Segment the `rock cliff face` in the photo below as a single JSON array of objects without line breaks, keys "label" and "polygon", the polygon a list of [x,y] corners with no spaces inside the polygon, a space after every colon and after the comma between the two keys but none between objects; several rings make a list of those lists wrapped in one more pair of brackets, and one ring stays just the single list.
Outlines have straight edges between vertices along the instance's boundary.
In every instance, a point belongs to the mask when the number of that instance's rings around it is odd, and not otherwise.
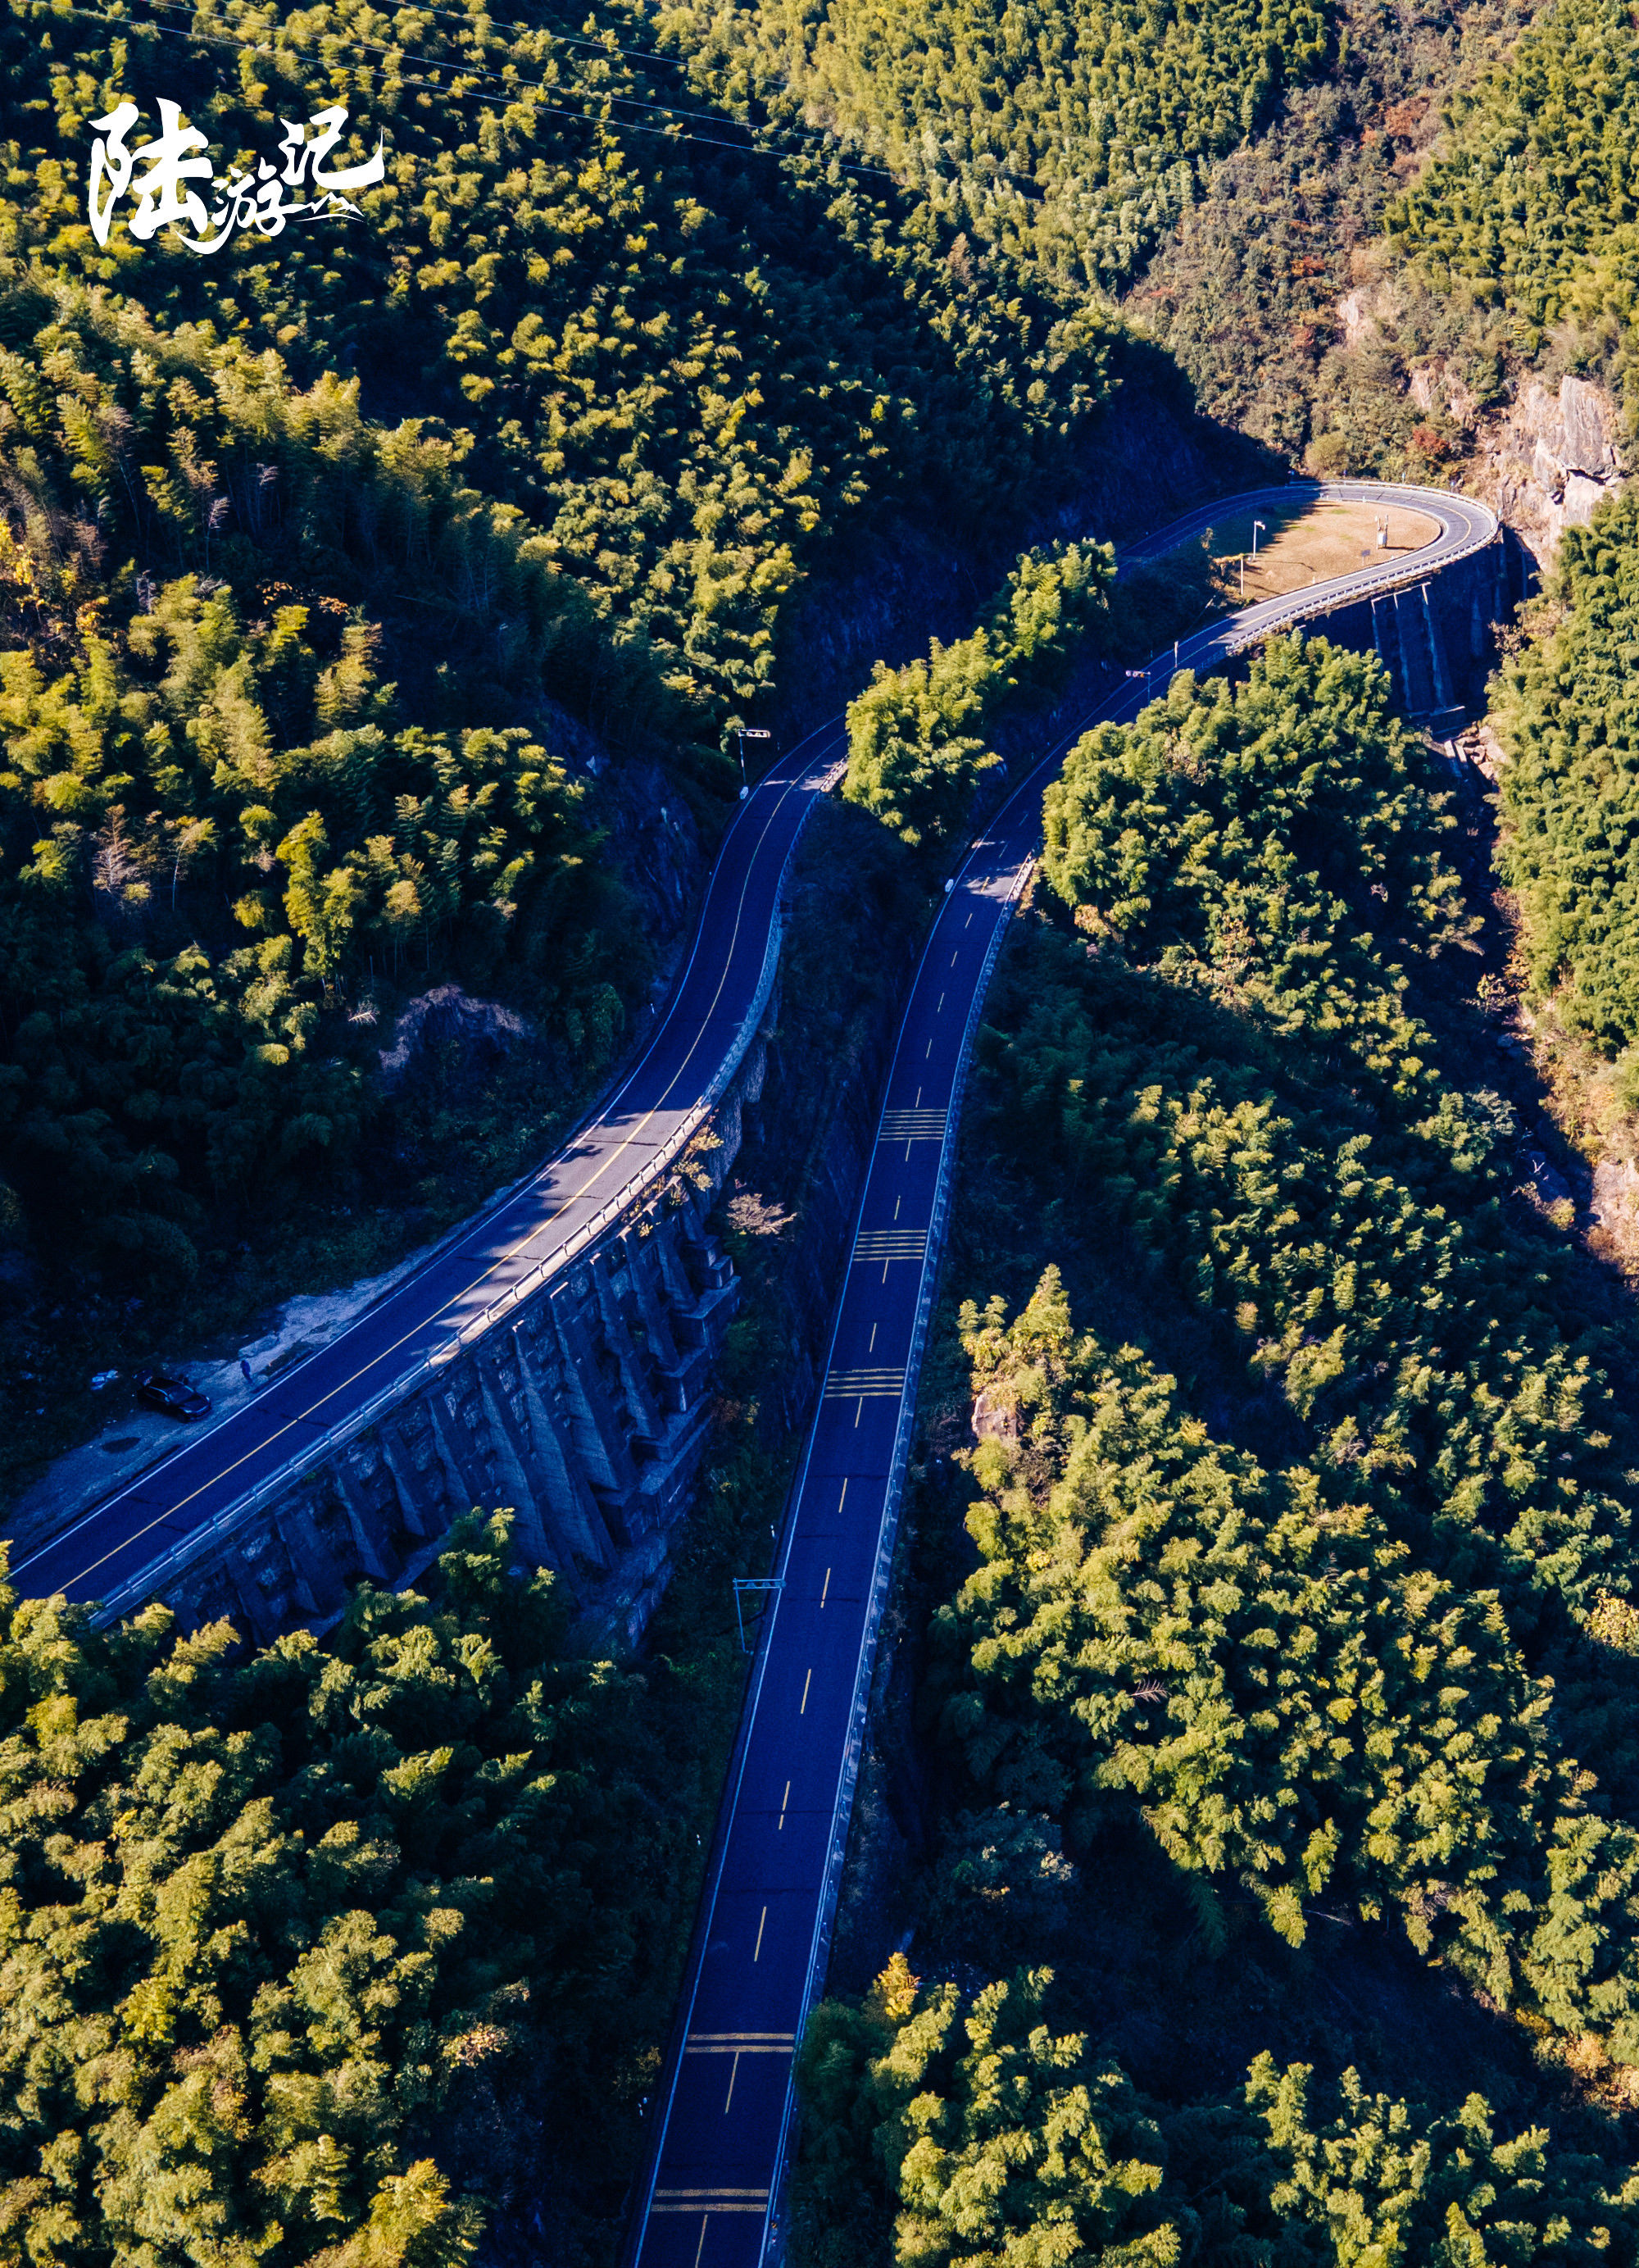
[{"label": "rock cliff face", "polygon": [[1032,507],[959,537],[921,523],[877,530],[871,543],[839,545],[781,621],[783,703],[792,730],[808,729],[841,708],[867,681],[876,659],[896,666],[925,650],[930,637],[947,643],[971,631],[975,609],[998,588],[1023,549],[1064,540],[1117,541],[1159,525],[1201,497],[1268,478],[1271,460],[1258,446],[1196,414],[1174,365],[1150,349],[1128,348],[1117,387],[1077,450],[1066,450],[1055,482],[1043,482]]},{"label": "rock cliff face", "polygon": [[1502,415],[1481,419],[1467,488],[1492,506],[1541,567],[1551,561],[1565,527],[1587,525],[1602,497],[1621,489],[1623,480],[1616,441],[1619,427],[1618,405],[1602,387],[1568,374],[1554,391],[1532,379]]}]

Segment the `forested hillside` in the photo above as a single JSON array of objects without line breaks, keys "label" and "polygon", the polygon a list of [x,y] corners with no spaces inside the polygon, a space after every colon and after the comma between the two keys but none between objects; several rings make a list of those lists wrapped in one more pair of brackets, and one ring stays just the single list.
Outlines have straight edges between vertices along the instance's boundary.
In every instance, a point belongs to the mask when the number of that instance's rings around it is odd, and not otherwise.
[{"label": "forested hillside", "polygon": [[1009,10],[940,0],[915,11],[843,0],[820,13],[783,4],[757,12],[699,4],[671,18],[701,36],[706,82],[715,66],[772,112],[823,122],[922,192],[974,240],[1070,286],[1116,288],[1194,200],[1203,166],[1268,121],[1285,88],[1301,83],[1322,65],[1333,28],[1327,8],[1307,0],[1169,0],[1150,9],[1099,0],[1068,10],[1040,4]]},{"label": "forested hillside", "polygon": [[[917,2259],[1002,2257],[1008,2230],[1070,2229],[1094,2257],[1220,2261],[1639,2257],[1626,2068],[1639,2062],[1639,1776],[1632,1408],[1639,1344],[1630,1316],[1515,1187],[1516,1112],[1490,1083],[1464,909],[1430,761],[1392,716],[1379,666],[1313,642],[1274,644],[1239,688],[1178,679],[1165,703],[1083,740],[1048,796],[1041,899],[1000,971],[980,1060],[952,1262],[966,1300],[943,1389],[980,1434],[958,1498],[926,1482],[915,1575],[929,1612],[921,1712],[937,1794],[923,1868],[902,1876],[910,1950],[863,2007],[827,2009],[806,2051],[816,2127],[803,2180],[809,2257],[842,2260],[875,2228]],[[965,1493],[966,1554],[947,1532]]]},{"label": "forested hillside", "polygon": [[5,1796],[0,2216],[11,2259],[45,2263],[239,2257],[287,2262],[459,2264],[498,2214],[529,2228],[543,2169],[554,2184],[559,2257],[584,2257],[587,2208],[619,2198],[647,2041],[665,2022],[672,1894],[697,1823],[671,1690],[573,1655],[549,1577],[515,1580],[503,1521],[452,1532],[426,1596],[361,1592],[327,1646],[302,1631],[249,1655],[224,1625],[180,1636],[158,1606],[107,1635],[91,1631],[82,1613],[2,1594]]},{"label": "forested hillside", "polygon": [[1635,126],[1639,124],[1639,58],[1631,16],[1607,0],[1556,0],[1523,33],[1509,55],[1452,107],[1452,131],[1434,162],[1389,212],[1389,228],[1438,281],[1501,306],[1531,328],[1523,342],[1529,349],[1569,307],[1587,302],[1586,271],[1592,268],[1601,285],[1630,287],[1636,252],[1632,225],[1639,217],[1639,174],[1635,171]]},{"label": "forested hillside", "polygon": [[[1092,313],[1020,296],[1015,273],[981,263],[964,278],[948,269],[934,217],[882,178],[840,172],[822,150],[754,157],[724,117],[696,116],[641,14],[611,6],[595,38],[576,37],[548,14],[522,24],[453,10],[358,16],[311,9],[270,26],[238,1],[197,18],[198,39],[178,43],[151,24],[118,37],[100,14],[62,18],[28,0],[8,15],[4,56],[14,151],[4,224],[13,250],[74,282],[123,289],[165,324],[202,320],[256,353],[276,349],[301,386],[327,373],[361,378],[372,417],[446,420],[468,485],[525,516],[540,557],[571,574],[588,593],[629,674],[605,689],[605,702],[647,698],[668,722],[714,726],[726,701],[748,699],[768,673],[776,607],[816,535],[874,486],[947,482],[941,501],[981,505],[1101,394],[1103,322]],[[281,116],[349,104],[359,158],[381,133],[392,151],[384,185],[361,192],[364,225],[287,230],[274,250],[240,239],[207,261],[164,233],[143,247],[117,224],[106,252],[93,240],[81,201],[90,121],[120,92],[170,92],[216,146],[246,162],[278,145]],[[505,600],[480,585],[487,630],[506,619]]]},{"label": "forested hillside", "polygon": [[[1629,15],[1591,0],[1558,0],[1535,17],[1511,49],[1458,95],[1430,163],[1386,213],[1398,272],[1443,313],[1441,387],[1454,400],[1466,384],[1500,408],[1533,385],[1557,391],[1563,379],[1594,379],[1615,398],[1613,416],[1584,392],[1577,399],[1615,430],[1617,467],[1580,438],[1581,461],[1605,483],[1548,481],[1571,522],[1543,574],[1547,594],[1529,612],[1495,688],[1492,722],[1500,747],[1498,864],[1518,943],[1511,974],[1556,1116],[1595,1168],[1626,1168],[1639,1128],[1633,1057],[1639,887],[1629,856],[1635,592],[1639,589],[1639,521],[1611,475],[1631,466],[1635,407],[1635,292],[1639,269],[1633,122],[1639,95],[1639,40]],[[1484,430],[1443,414],[1442,456],[1461,457]],[[1612,1255],[1632,1257],[1625,1230],[1600,1229]]]},{"label": "forested hillside", "polygon": [[[641,12],[607,11],[598,30],[464,14],[206,11],[183,25],[16,2],[2,20],[0,273],[0,1241],[32,1306],[11,1315],[11,1457],[88,1418],[62,1404],[59,1381],[149,1350],[154,1328],[127,1303],[163,1294],[166,1323],[239,1330],[268,1296],[370,1266],[539,1155],[628,1036],[737,785],[727,724],[778,699],[781,608],[842,536],[892,507],[985,549],[1108,394],[1109,319],[1082,298],[1052,292],[1004,249],[950,262],[953,231],[927,200],[800,136],[763,146],[698,94]],[[218,157],[248,166],[331,99],[352,113],[336,165],[389,153],[359,217],[242,233],[206,259],[166,231],[139,242],[121,209],[99,243],[85,205],[92,122],[129,96],[152,131],[159,96],[180,101]],[[528,1045],[493,1094],[429,1074],[389,1099],[377,1062],[407,999],[450,982],[522,1012]]]},{"label": "forested hillside", "polygon": [[1591,529],[1568,531],[1554,580],[1555,616],[1541,638],[1525,646],[1504,672],[1493,712],[1511,758],[1502,775],[1502,870],[1518,895],[1522,942],[1531,978],[1540,997],[1552,997],[1559,1019],[1611,1056],[1620,1056],[1639,1038],[1639,874],[1633,868],[1631,811],[1639,769],[1639,692],[1632,666],[1639,646],[1639,510],[1625,497],[1602,513]]},{"label": "forested hillside", "polygon": [[964,824],[981,777],[1001,761],[987,742],[1008,707],[1061,692],[1089,630],[1108,633],[1107,587],[1113,577],[1109,548],[1070,545],[1026,554],[973,634],[893,672],[878,662],[871,682],[848,707],[849,758],[842,792],[847,799],[869,810],[910,847],[937,853]]}]

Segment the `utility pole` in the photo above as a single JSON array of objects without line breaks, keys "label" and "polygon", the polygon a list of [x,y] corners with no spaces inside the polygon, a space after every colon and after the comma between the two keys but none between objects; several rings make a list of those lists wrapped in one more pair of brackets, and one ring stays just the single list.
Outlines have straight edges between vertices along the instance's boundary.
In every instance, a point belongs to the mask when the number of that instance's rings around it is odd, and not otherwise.
[{"label": "utility pole", "polygon": [[1260,520],[1254,519],[1252,524],[1252,557],[1255,563],[1257,556],[1257,540],[1260,532],[1267,532],[1266,524]]}]

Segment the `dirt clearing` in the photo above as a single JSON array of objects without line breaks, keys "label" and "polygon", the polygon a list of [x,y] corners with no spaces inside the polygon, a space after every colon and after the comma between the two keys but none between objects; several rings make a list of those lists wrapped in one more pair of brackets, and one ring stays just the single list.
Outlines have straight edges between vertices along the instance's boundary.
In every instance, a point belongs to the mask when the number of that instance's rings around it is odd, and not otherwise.
[{"label": "dirt clearing", "polygon": [[[1245,603],[1286,594],[1367,567],[1408,556],[1432,542],[1439,533],[1437,521],[1424,513],[1400,506],[1385,507],[1364,504],[1323,503],[1312,506],[1265,506],[1256,513],[1232,513],[1209,529],[1205,547],[1214,561],[1220,586],[1231,602],[1240,603],[1242,560],[1245,556]],[[1256,517],[1257,557],[1252,556]]]},{"label": "dirt clearing", "polygon": [[[1415,553],[1437,540],[1439,526],[1430,516],[1404,508],[1355,504],[1324,504],[1284,514],[1276,508],[1260,512],[1256,557],[1246,556],[1245,584],[1246,602],[1280,595]],[[1241,556],[1253,550],[1253,515],[1236,515],[1215,531],[1210,550],[1227,579],[1232,576],[1238,593]]]}]

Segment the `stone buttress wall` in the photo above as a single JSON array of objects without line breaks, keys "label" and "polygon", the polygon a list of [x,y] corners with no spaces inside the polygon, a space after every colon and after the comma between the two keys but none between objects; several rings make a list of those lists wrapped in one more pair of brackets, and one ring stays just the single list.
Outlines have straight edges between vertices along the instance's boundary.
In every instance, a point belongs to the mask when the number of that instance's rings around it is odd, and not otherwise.
[{"label": "stone buttress wall", "polygon": [[761,1094],[767,1042],[759,1035],[709,1130],[648,1200],[533,1297],[368,1431],[320,1461],[290,1489],[159,1584],[158,1592],[189,1625],[223,1616],[259,1643],[290,1627],[333,1619],[360,1578],[394,1587],[410,1582],[436,1557],[450,1524],[474,1509],[513,1508],[520,1561],[552,1567],[568,1587],[581,1621],[615,1645],[636,1645],[665,1585],[673,1537],[707,1443],[711,1368],[739,1301],[739,1284],[705,1220],[740,1147],[742,1111]]}]

